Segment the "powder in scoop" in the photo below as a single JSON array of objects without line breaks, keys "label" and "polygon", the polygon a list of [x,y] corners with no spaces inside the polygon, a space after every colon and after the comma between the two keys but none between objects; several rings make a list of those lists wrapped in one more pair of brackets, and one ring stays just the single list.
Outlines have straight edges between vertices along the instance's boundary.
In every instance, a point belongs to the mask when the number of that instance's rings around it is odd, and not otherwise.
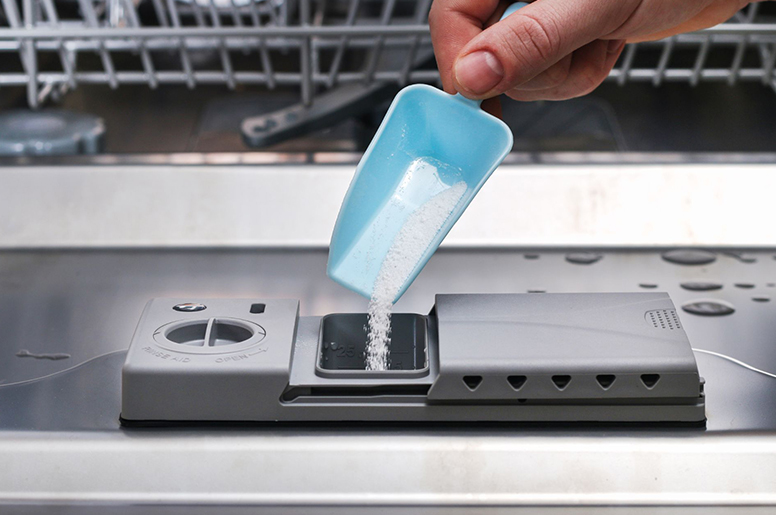
[{"label": "powder in scoop", "polygon": [[388,359],[390,340],[390,326],[393,301],[440,230],[465,193],[468,185],[464,182],[459,182],[439,193],[417,208],[407,219],[395,238],[382,264],[369,301],[366,358],[366,370],[382,371],[388,369]]}]

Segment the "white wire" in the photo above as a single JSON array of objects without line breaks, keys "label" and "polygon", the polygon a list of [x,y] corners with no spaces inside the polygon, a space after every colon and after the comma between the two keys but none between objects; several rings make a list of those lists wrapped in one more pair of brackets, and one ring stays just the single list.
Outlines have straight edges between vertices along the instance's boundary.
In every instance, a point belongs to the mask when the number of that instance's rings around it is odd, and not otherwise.
[{"label": "white wire", "polygon": [[776,378],[776,374],[766,371],[757,368],[732,357],[727,355],[703,349],[693,348],[692,349],[694,352],[706,354],[718,357],[729,361],[742,367],[752,371],[772,378]]},{"label": "white wire", "polygon": [[16,386],[40,381],[51,377],[60,375],[80,367],[100,358],[114,354],[127,352],[127,349],[120,349],[122,350],[111,351],[95,356],[68,368],[39,377],[10,383],[0,383],[0,389],[7,387]]}]

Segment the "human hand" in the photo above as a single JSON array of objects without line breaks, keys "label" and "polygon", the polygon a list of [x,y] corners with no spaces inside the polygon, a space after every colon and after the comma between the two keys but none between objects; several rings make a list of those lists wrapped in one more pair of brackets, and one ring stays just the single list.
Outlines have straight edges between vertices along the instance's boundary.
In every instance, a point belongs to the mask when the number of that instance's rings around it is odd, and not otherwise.
[{"label": "human hand", "polygon": [[605,79],[617,60],[626,42],[654,40],[685,32],[698,30],[722,23],[747,4],[750,0],[537,0],[501,21],[500,16],[511,2],[495,0],[434,0],[429,16],[432,40],[444,89],[451,93],[459,92],[468,98],[487,99],[503,93],[514,99],[523,101],[568,99],[589,93]]}]

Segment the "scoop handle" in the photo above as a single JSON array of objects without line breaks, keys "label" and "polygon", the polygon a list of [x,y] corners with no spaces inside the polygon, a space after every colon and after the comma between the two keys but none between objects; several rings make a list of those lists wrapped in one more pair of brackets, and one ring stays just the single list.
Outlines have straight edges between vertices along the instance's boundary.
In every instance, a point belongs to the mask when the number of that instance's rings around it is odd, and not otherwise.
[{"label": "scoop handle", "polygon": [[521,8],[526,6],[529,4],[525,2],[515,2],[509,6],[501,17],[499,21],[501,21],[505,19],[512,14]]},{"label": "scoop handle", "polygon": [[[525,2],[515,2],[508,7],[501,17],[499,21],[503,20],[521,8],[529,4]],[[475,100],[473,99],[469,99],[465,97],[458,92],[455,96],[457,100],[463,101],[465,103],[470,104],[478,108],[479,108],[482,102],[482,99]]]}]

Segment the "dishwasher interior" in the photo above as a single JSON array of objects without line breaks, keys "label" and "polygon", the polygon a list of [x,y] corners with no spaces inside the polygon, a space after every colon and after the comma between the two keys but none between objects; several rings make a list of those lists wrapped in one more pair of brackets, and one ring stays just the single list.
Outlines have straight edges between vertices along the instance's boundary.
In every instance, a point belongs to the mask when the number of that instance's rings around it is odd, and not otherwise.
[{"label": "dishwasher interior", "polygon": [[347,185],[397,91],[411,83],[439,84],[426,21],[431,0],[3,0],[0,4],[0,376],[0,510],[4,513],[212,513],[769,513],[776,504],[776,230],[771,222],[776,169],[776,3],[752,3],[720,26],[655,42],[629,44],[605,83],[588,96],[561,102],[502,102],[503,118],[514,134],[514,148],[394,309],[391,368],[376,375],[363,365],[367,300],[326,277],[328,243]]},{"label": "dishwasher interior", "polygon": [[[439,84],[426,23],[430,0],[175,0],[106,0],[102,2],[38,0],[5,0],[0,8],[0,109],[4,111],[5,137],[22,138],[22,127],[54,142],[6,145],[3,155],[93,153],[124,154],[246,152],[364,152],[394,94],[404,85],[420,82]],[[503,116],[515,134],[515,152],[596,151],[623,152],[764,152],[772,150],[774,108],[774,7],[767,2],[751,4],[726,23],[699,33],[684,34],[660,41],[628,45],[606,83],[589,96],[563,102],[503,103]],[[80,146],[56,143],[67,121],[47,122],[39,117],[55,108],[86,115],[95,126]],[[5,119],[10,109],[37,110],[37,122],[22,112]]]}]

